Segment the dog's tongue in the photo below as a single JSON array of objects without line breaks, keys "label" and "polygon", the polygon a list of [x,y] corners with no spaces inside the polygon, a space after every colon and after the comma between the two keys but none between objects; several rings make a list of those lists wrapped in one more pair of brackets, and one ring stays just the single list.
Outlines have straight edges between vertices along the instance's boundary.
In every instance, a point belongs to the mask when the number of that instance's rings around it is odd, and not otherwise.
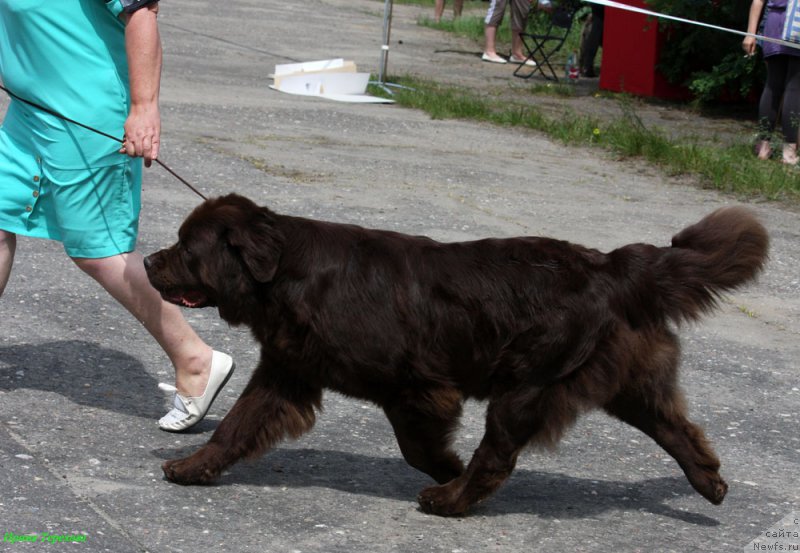
[{"label": "dog's tongue", "polygon": [[181,297],[181,302],[187,307],[196,307],[206,302],[206,296],[198,291],[188,291],[183,293]]}]

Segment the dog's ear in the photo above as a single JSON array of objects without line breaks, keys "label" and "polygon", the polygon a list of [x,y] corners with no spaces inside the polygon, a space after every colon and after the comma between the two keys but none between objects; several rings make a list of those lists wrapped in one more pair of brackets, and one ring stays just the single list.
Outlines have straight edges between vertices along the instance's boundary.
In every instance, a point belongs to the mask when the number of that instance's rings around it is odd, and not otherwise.
[{"label": "dog's ear", "polygon": [[238,250],[244,262],[254,278],[259,282],[265,283],[272,280],[276,272],[283,247],[284,239],[280,231],[276,228],[274,219],[265,212],[261,212],[254,216],[241,219],[229,230],[228,237],[229,244]]}]

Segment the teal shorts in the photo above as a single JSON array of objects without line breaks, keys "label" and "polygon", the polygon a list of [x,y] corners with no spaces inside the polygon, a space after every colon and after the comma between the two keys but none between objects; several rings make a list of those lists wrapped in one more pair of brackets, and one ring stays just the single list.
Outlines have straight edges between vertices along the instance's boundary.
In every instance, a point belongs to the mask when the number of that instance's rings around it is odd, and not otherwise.
[{"label": "teal shorts", "polygon": [[48,167],[36,153],[27,151],[0,127],[0,229],[20,235],[61,241],[69,257],[100,258],[130,252],[135,249],[141,205],[141,159],[134,159],[120,154],[121,163],[109,166],[74,169],[59,169]]}]

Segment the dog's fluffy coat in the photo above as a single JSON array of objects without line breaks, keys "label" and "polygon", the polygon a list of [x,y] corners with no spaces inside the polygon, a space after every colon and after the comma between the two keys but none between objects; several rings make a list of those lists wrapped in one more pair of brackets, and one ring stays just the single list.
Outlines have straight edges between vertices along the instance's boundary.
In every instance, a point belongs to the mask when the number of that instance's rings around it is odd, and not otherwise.
[{"label": "dog's fluffy coat", "polygon": [[[678,461],[694,488],[712,503],[721,503],[728,488],[718,472],[720,463],[700,428],[687,419],[685,403],[678,384],[679,342],[669,324],[695,319],[714,306],[717,295],[753,280],[766,262],[768,234],[746,208],[721,208],[673,237],[671,247],[631,244],[607,253],[548,238],[526,237],[447,243],[396,233],[280,215],[233,194],[201,203],[180,227],[178,243],[145,259],[149,278],[166,300],[191,307],[216,306],[225,321],[249,326],[262,347],[261,359],[243,393],[206,445],[190,457],[164,463],[166,478],[181,484],[208,483],[242,457],[259,455],[283,439],[298,437],[313,426],[324,388],[376,402],[387,413],[406,461],[440,483],[422,490],[418,499],[423,511],[444,515],[460,514],[492,493],[510,476],[520,451],[527,445],[554,445],[579,414],[597,407],[645,432]],[[488,399],[485,435],[466,468],[450,446],[465,398]]]}]

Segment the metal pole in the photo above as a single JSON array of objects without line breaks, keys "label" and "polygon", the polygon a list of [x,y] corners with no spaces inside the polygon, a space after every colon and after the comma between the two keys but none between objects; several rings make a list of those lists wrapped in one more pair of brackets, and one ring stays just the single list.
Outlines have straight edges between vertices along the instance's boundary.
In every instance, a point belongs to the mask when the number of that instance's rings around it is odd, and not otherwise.
[{"label": "metal pole", "polygon": [[393,7],[393,0],[385,0],[383,26],[383,35],[379,65],[379,72],[378,81],[380,85],[384,85],[385,83],[388,62],[388,58],[390,43],[391,24]]},{"label": "metal pole", "polygon": [[387,68],[390,45],[390,37],[392,20],[393,4],[393,0],[385,0],[383,28],[383,34],[378,73],[378,80],[375,84],[380,87],[389,94],[394,94],[388,87],[402,88],[408,90],[413,90],[411,88],[396,84],[388,83],[386,81]]}]

